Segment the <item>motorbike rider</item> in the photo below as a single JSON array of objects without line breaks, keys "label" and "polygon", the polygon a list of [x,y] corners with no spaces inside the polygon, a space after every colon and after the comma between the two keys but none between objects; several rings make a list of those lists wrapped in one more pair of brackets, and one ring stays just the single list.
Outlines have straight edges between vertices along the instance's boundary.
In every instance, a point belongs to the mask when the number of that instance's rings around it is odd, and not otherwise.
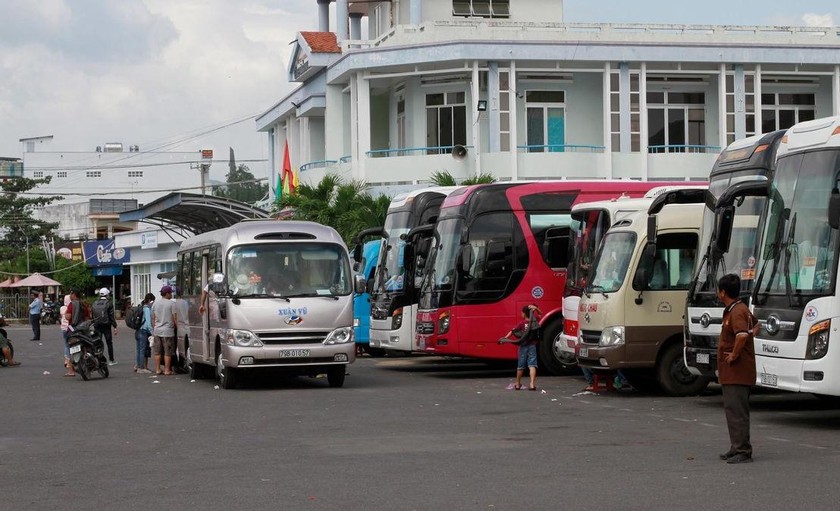
[{"label": "motorbike rider", "polygon": [[108,289],[103,287],[99,291],[99,299],[92,305],[94,321],[94,328],[101,334],[105,341],[107,346],[109,360],[108,365],[112,366],[118,364],[114,358],[113,339],[113,334],[117,334],[117,323],[115,317],[113,304],[109,301],[108,297],[110,293]]},{"label": "motorbike rider", "polygon": [[0,350],[5,358],[7,362],[7,367],[15,367],[20,366],[20,362],[16,362],[13,358],[13,355],[9,345],[9,342],[6,336],[0,331]]}]

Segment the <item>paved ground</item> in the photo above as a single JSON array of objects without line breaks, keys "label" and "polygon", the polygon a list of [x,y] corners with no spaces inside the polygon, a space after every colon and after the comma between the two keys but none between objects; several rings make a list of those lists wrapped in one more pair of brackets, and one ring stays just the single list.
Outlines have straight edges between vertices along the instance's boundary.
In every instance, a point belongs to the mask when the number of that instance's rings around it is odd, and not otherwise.
[{"label": "paved ground", "polygon": [[64,379],[58,327],[45,327],[42,343],[28,342],[28,329],[12,328],[21,368],[0,368],[4,402],[0,410],[0,510],[81,509],[170,509],[413,510],[700,509],[752,509],[835,508],[837,498],[836,469],[840,464],[840,409],[807,395],[764,393],[752,397],[755,464],[728,467],[716,457],[728,447],[720,396],[714,388],[701,397],[669,398],[654,395],[580,394],[583,381],[577,376],[540,378],[538,392],[508,390],[512,372],[476,362],[433,358],[361,359],[350,367],[344,389],[330,389],[325,379],[258,377],[247,388],[227,392],[208,379],[192,382],[185,376],[151,378],[132,373],[133,337],[123,327],[116,342],[119,362],[108,380]]}]

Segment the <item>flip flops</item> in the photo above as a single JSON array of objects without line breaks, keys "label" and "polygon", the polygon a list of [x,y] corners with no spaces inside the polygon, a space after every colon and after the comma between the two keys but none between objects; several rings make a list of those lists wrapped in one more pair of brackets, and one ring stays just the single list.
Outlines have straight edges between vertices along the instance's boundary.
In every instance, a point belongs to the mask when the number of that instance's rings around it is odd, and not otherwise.
[{"label": "flip flops", "polygon": [[21,364],[22,363],[14,361],[16,362],[11,362],[6,365],[9,367],[17,367],[21,365]]}]

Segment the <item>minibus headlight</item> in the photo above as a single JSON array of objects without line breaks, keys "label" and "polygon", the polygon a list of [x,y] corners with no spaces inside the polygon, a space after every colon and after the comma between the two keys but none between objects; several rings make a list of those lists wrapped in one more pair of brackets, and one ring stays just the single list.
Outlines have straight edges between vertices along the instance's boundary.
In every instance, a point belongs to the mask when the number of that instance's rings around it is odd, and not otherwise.
[{"label": "minibus headlight", "polygon": [[344,344],[349,343],[354,341],[353,333],[353,329],[350,327],[343,327],[334,330],[328,335],[323,344],[333,345],[334,344]]},{"label": "minibus headlight", "polygon": [[226,344],[242,347],[260,347],[264,345],[256,334],[246,330],[228,329],[226,337]]},{"label": "minibus headlight", "polygon": [[392,317],[392,329],[397,330],[401,328],[403,317],[403,308],[398,308],[393,312]]},{"label": "minibus headlight", "polygon": [[440,314],[438,318],[438,334],[445,334],[448,332],[450,325],[450,321],[451,315],[449,311],[445,311]]},{"label": "minibus headlight", "polygon": [[599,346],[615,346],[624,344],[625,341],[624,336],[625,333],[624,326],[614,326],[603,329],[599,342]]},{"label": "minibus headlight", "polygon": [[821,358],[825,356],[827,352],[829,343],[829,337],[831,322],[829,319],[812,326],[809,331],[808,341],[806,351],[806,359],[812,360]]}]

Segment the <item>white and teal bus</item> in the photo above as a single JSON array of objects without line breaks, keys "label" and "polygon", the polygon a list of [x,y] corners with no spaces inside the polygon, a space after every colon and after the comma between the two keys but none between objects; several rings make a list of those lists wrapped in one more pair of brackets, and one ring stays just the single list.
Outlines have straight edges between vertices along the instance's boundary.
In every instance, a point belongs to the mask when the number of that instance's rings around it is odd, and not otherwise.
[{"label": "white and teal bus", "polygon": [[[261,220],[249,220],[221,229],[197,235],[182,242],[178,255],[178,285],[182,287],[183,298],[189,302],[189,337],[187,356],[191,363],[190,373],[193,378],[216,375],[225,389],[235,387],[242,372],[268,368],[311,375],[327,373],[329,385],[337,388],[344,384],[346,365],[355,360],[353,332],[353,290],[364,291],[364,277],[353,278],[346,246],[335,229],[312,222]],[[200,313],[202,294],[206,295],[204,313]]]},{"label": "white and teal bus", "polygon": [[753,288],[752,307],[762,327],[755,340],[757,385],[790,391],[840,396],[840,296],[838,292],[838,230],[840,223],[840,116],[799,123],[790,128],[779,144],[775,173],[770,182],[767,210],[760,234],[762,242],[756,266],[758,270]]}]

